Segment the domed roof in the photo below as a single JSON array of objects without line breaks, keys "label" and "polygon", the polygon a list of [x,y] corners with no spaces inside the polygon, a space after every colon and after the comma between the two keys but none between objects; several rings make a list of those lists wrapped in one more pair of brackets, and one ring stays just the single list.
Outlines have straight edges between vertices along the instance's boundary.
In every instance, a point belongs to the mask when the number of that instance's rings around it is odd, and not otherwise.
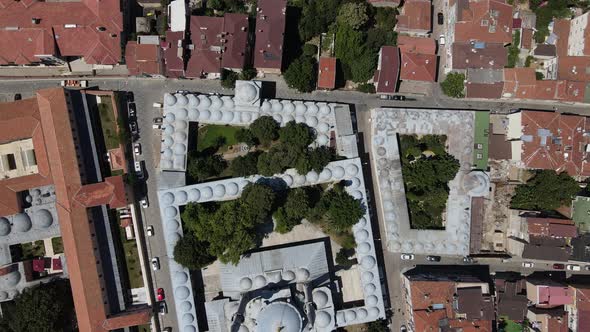
[{"label": "domed roof", "polygon": [[324,307],[327,304],[328,300],[329,299],[327,294],[324,291],[320,290],[316,290],[318,291],[313,292],[313,302],[318,306],[316,307],[320,308]]},{"label": "domed roof", "polygon": [[291,281],[295,279],[296,277],[294,272],[290,270],[286,270],[288,271],[284,271],[282,274],[283,279],[287,281]]},{"label": "domed roof", "polygon": [[32,225],[30,218],[27,214],[23,213],[19,213],[13,217],[13,226],[15,230],[21,232],[25,232],[31,229]]},{"label": "domed roof", "polygon": [[332,316],[328,313],[324,311],[320,311],[316,313],[315,323],[318,327],[323,328],[327,327],[331,322],[332,320]]},{"label": "domed roof", "polygon": [[257,289],[258,288],[265,286],[267,284],[267,280],[266,279],[263,275],[259,275],[254,278],[254,285]]},{"label": "domed roof", "polygon": [[186,299],[190,294],[190,292],[188,288],[184,286],[179,286],[181,287],[176,288],[174,294],[175,292],[175,296],[182,300]]},{"label": "domed roof", "polygon": [[236,97],[242,101],[247,102],[251,102],[255,100],[257,98],[258,94],[257,88],[252,84],[248,82],[249,83],[241,84],[236,86]]},{"label": "domed roof", "polygon": [[50,211],[49,211],[45,209],[37,210],[34,214],[34,219],[35,225],[41,228],[46,228],[52,225],[53,221],[53,217]]},{"label": "domed roof", "polygon": [[20,282],[21,278],[21,273],[18,271],[13,271],[9,273],[2,276],[0,276],[0,284],[4,287],[0,287],[5,289],[8,288],[13,288]]},{"label": "domed roof", "polygon": [[310,272],[305,268],[299,268],[297,271],[297,279],[300,281],[305,281],[309,278],[310,274]]},{"label": "domed roof", "polygon": [[0,236],[4,236],[8,235],[11,231],[11,227],[10,223],[6,218],[0,217]]},{"label": "domed roof", "polygon": [[192,314],[188,313],[187,313],[182,316],[182,323],[187,325],[192,323],[194,320],[194,316]]},{"label": "domed roof", "polygon": [[238,328],[238,332],[249,332],[249,329],[244,325],[240,325],[239,330]]},{"label": "domed roof", "polygon": [[273,302],[261,311],[257,318],[256,332],[280,331],[285,332],[300,332],[302,329],[302,321],[301,316],[295,307],[287,302]]},{"label": "domed roof", "polygon": [[245,277],[240,280],[240,288],[243,290],[249,290],[252,286],[252,281],[250,278],[246,277]]}]

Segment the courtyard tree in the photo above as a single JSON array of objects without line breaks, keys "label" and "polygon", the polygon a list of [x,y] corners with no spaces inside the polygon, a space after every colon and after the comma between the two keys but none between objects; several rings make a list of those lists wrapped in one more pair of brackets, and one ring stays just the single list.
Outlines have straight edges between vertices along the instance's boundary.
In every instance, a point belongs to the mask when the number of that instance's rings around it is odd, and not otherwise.
[{"label": "courtyard tree", "polygon": [[191,232],[187,232],[175,245],[173,254],[174,256],[174,260],[183,266],[191,270],[199,270],[212,263],[215,261],[216,257],[208,253],[207,249],[209,245],[207,242],[199,241]]},{"label": "courtyard tree", "polygon": [[301,150],[305,148],[314,141],[315,137],[314,133],[309,126],[303,123],[297,123],[294,121],[289,121],[284,127],[280,128],[279,133],[281,143],[292,149],[296,149]]},{"label": "courtyard tree", "polygon": [[255,136],[250,129],[244,128],[242,128],[237,131],[236,132],[234,136],[235,136],[236,141],[241,142],[245,144],[249,147],[253,147],[253,146],[257,145],[257,140]]},{"label": "courtyard tree", "polygon": [[511,201],[511,208],[518,209],[544,211],[550,211],[555,210],[563,206],[570,206],[573,198],[580,190],[580,187],[574,179],[565,172],[557,174],[554,170],[541,170],[536,172],[534,176],[527,183],[517,186]]},{"label": "courtyard tree", "polygon": [[271,116],[261,116],[252,122],[249,128],[253,135],[263,144],[267,144],[274,140],[278,139],[279,125]]},{"label": "courtyard tree", "polygon": [[340,7],[336,21],[340,25],[349,25],[352,29],[358,30],[365,26],[369,20],[367,3],[363,2],[350,2],[344,4]]},{"label": "courtyard tree", "polygon": [[281,144],[271,148],[268,152],[261,154],[258,158],[257,166],[259,174],[266,176],[271,176],[275,174],[281,173],[290,166],[295,164],[299,157],[298,153],[296,150],[288,148],[285,144]]},{"label": "courtyard tree", "polygon": [[304,54],[293,61],[284,73],[284,78],[288,86],[300,92],[312,92],[315,88],[317,77],[317,63],[315,58]]},{"label": "courtyard tree", "polygon": [[292,228],[300,223],[302,219],[306,217],[310,209],[310,198],[306,189],[302,188],[296,188],[288,191],[286,200],[283,206],[279,207],[273,216],[277,222],[276,227],[276,231],[280,233],[286,233],[292,230]]},{"label": "courtyard tree", "polygon": [[250,152],[244,156],[239,156],[233,159],[230,164],[229,168],[230,174],[231,172],[232,177],[243,177],[257,174],[258,172],[257,164],[258,160],[258,153],[254,152]]},{"label": "courtyard tree", "polygon": [[235,87],[235,83],[239,76],[239,74],[231,70],[223,69],[221,75],[221,86],[228,89],[234,89]]},{"label": "courtyard tree", "polygon": [[465,90],[464,82],[465,80],[465,75],[461,73],[449,73],[446,77],[444,81],[440,83],[443,93],[448,96],[455,98],[464,98],[465,96],[464,90]]},{"label": "courtyard tree", "polygon": [[190,177],[199,182],[211,177],[220,175],[222,171],[226,168],[227,164],[225,160],[219,155],[208,155],[200,156],[196,155],[198,156],[189,157],[189,163],[188,161],[187,171]]},{"label": "courtyard tree", "polygon": [[338,232],[347,232],[353,225],[357,223],[364,214],[365,210],[360,200],[357,200],[351,196],[339,185],[323,195],[322,200],[329,202],[326,214],[332,229]]}]

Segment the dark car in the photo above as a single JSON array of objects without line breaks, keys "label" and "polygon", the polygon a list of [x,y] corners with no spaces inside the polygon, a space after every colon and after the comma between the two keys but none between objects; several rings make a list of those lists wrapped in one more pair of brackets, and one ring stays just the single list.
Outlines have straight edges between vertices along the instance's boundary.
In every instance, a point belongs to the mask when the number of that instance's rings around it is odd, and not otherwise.
[{"label": "dark car", "polygon": [[127,92],[126,96],[127,102],[134,102],[134,96],[133,92],[129,91],[130,92]]},{"label": "dark car", "polygon": [[554,265],[553,263],[553,269],[563,270],[565,268],[564,264],[559,263],[555,263]]},{"label": "dark car", "polygon": [[136,135],[138,132],[137,123],[135,121],[131,121],[129,124],[130,130],[133,135]]},{"label": "dark car", "polygon": [[136,107],[135,103],[131,102],[129,103],[128,104],[128,113],[130,118],[134,118],[136,114]]},{"label": "dark car", "polygon": [[168,309],[165,301],[161,301],[160,303],[159,301],[159,312],[162,316],[163,315],[168,313]]},{"label": "dark car", "polygon": [[386,100],[390,100],[405,101],[406,99],[406,97],[402,95],[380,95],[380,99]]},{"label": "dark car", "polygon": [[444,17],[443,13],[439,12],[437,15],[437,21],[438,25],[443,25],[444,21]]},{"label": "dark car", "polygon": [[431,255],[426,257],[427,261],[436,262],[440,262],[441,258],[440,256],[433,256]]}]

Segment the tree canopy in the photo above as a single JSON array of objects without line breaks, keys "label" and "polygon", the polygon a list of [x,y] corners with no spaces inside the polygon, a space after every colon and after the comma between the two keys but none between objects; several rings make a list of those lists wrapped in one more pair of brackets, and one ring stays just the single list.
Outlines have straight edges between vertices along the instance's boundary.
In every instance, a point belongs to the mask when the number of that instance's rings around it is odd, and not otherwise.
[{"label": "tree canopy", "polygon": [[221,75],[221,86],[225,88],[232,89],[236,88],[235,87],[235,83],[239,76],[239,74],[233,71],[225,69],[223,69]]},{"label": "tree canopy", "polygon": [[187,268],[193,270],[199,270],[214,262],[216,257],[208,253],[207,249],[209,245],[207,242],[199,241],[192,233],[188,232],[176,243],[173,254],[175,261]]},{"label": "tree canopy", "polygon": [[303,0],[298,2],[301,9],[301,16],[298,27],[299,33],[301,40],[306,41],[328,30],[328,26],[334,22],[338,14],[338,10],[340,6],[341,0]]},{"label": "tree canopy", "polygon": [[256,245],[256,228],[267,220],[274,205],[276,195],[270,187],[264,184],[252,183],[245,187],[240,198],[235,200],[219,203],[209,203],[201,204],[189,203],[182,214],[182,218],[187,228],[194,232],[197,239],[209,243],[207,250],[210,255],[218,257],[223,262],[237,264],[242,254]]},{"label": "tree canopy", "polygon": [[455,98],[465,98],[464,90],[465,88],[464,83],[465,79],[465,75],[461,73],[449,73],[446,77],[444,81],[440,83],[443,93],[448,96]]},{"label": "tree canopy", "polygon": [[263,144],[267,144],[274,140],[278,139],[279,124],[270,116],[261,116],[255,120],[250,124],[249,128],[253,135]]},{"label": "tree canopy", "polygon": [[340,25],[348,25],[352,28],[356,30],[360,29],[368,23],[369,17],[367,13],[368,9],[366,2],[348,2],[350,3],[345,3],[340,7],[336,21]]},{"label": "tree canopy", "polygon": [[301,123],[297,123],[294,121],[290,121],[283,127],[279,129],[279,135],[281,143],[295,149],[302,149],[306,147],[313,142],[315,138],[315,134],[307,124]]},{"label": "tree canopy", "polygon": [[245,128],[241,128],[234,134],[236,141],[244,143],[250,147],[252,147],[258,144],[256,137],[252,132],[250,129]]},{"label": "tree canopy", "polygon": [[193,179],[199,182],[201,182],[211,177],[220,175],[226,167],[227,165],[226,161],[219,155],[209,155],[211,154],[199,155],[198,154],[195,156],[189,157],[187,168],[188,175]]},{"label": "tree canopy", "polygon": [[305,188],[297,188],[289,190],[284,206],[279,207],[273,216],[276,221],[276,226],[275,230],[280,233],[286,233],[292,230],[292,228],[300,223],[302,219],[306,217],[311,207],[310,198]]},{"label": "tree canopy", "polygon": [[326,212],[326,216],[329,222],[330,228],[338,232],[344,232],[349,230],[352,226],[358,222],[365,212],[360,200],[357,200],[351,196],[340,186],[336,186],[325,194],[321,199],[328,202],[328,207]]},{"label": "tree canopy", "polygon": [[75,326],[75,315],[70,285],[68,280],[62,279],[26,288],[14,300],[13,305],[6,306],[1,319],[0,317],[0,330],[10,332],[49,331],[47,332],[68,331],[73,331],[73,326]]},{"label": "tree canopy", "polygon": [[315,58],[303,54],[292,62],[284,73],[284,78],[288,86],[297,90],[300,92],[310,92],[315,89],[317,78],[317,64]]},{"label": "tree canopy", "polygon": [[511,201],[511,208],[518,209],[544,211],[549,211],[556,210],[562,206],[571,206],[572,198],[580,191],[580,187],[576,181],[565,172],[557,174],[554,170],[539,170],[526,184],[522,184],[516,187],[515,193]]},{"label": "tree canopy", "polygon": [[230,174],[231,172],[232,177],[243,177],[257,174],[258,172],[257,164],[258,160],[258,155],[260,154],[254,152],[250,152],[244,156],[239,156],[233,159],[230,164],[229,168]]}]

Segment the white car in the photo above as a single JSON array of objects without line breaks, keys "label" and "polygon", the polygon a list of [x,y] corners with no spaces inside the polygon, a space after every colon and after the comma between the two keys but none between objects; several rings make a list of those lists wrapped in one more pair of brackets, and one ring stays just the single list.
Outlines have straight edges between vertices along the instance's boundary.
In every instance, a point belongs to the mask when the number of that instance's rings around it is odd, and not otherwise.
[{"label": "white car", "polygon": [[153,124],[152,127],[154,129],[159,130],[163,129],[162,124]]},{"label": "white car", "polygon": [[534,263],[530,262],[523,262],[522,265],[523,267],[528,268],[532,268],[534,267]]},{"label": "white car", "polygon": [[157,103],[153,103],[153,107],[156,108],[162,108],[163,104],[162,106],[162,103],[156,102]]},{"label": "white car", "polygon": [[150,237],[154,236],[154,227],[150,225],[150,226],[147,227],[147,231],[146,231],[148,236]]},{"label": "white car", "polygon": [[135,161],[134,164],[134,168],[135,172],[139,173],[140,172],[142,171],[141,164],[139,161]]},{"label": "white car", "polygon": [[151,264],[154,271],[156,271],[160,269],[160,266],[159,259],[156,257],[151,260]]},{"label": "white car", "polygon": [[445,37],[442,33],[439,37],[439,44],[440,46],[444,46],[446,42]]},{"label": "white car", "polygon": [[139,201],[141,205],[141,207],[145,209],[146,208],[149,206],[148,198],[146,197],[144,198]]},{"label": "white car", "polygon": [[134,151],[135,155],[140,156],[142,152],[141,148],[141,144],[139,143],[134,143]]},{"label": "white car", "polygon": [[568,264],[567,266],[566,264],[566,269],[570,271],[581,271],[581,267],[579,265],[575,264]]},{"label": "white car", "polygon": [[414,254],[401,254],[401,256],[400,256],[402,260],[414,260],[415,257]]}]

